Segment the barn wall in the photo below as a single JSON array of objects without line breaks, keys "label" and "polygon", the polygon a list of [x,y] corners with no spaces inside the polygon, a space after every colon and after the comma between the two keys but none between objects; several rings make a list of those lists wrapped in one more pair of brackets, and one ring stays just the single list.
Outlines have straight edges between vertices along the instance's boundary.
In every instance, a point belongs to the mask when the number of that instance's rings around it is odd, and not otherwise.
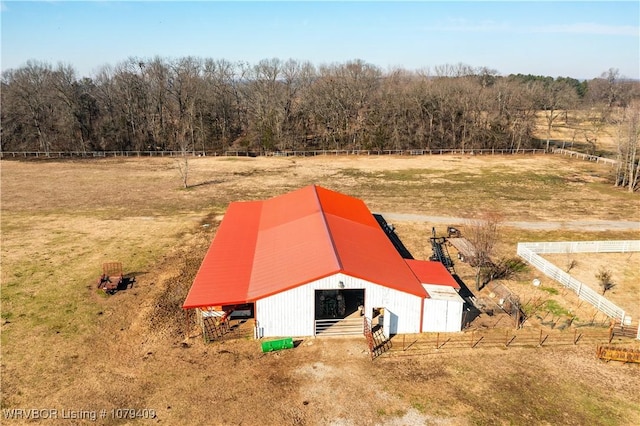
[{"label": "barn wall", "polygon": [[314,334],[314,294],[312,289],[307,285],[305,285],[256,301],[256,316],[257,326],[261,331],[262,337],[289,336],[308,336]]},{"label": "barn wall", "polygon": [[430,299],[426,299],[424,304],[423,327],[423,332],[457,332],[461,330],[463,303],[456,301]]},{"label": "barn wall", "polygon": [[[256,318],[263,337],[306,336],[314,336],[315,298],[315,290],[365,289],[365,315],[370,318],[374,307],[384,307],[397,316],[396,330],[391,330],[391,334],[400,333],[418,333],[420,329],[421,298],[417,296],[395,290],[357,278],[340,273],[267,297],[256,302]],[[340,282],[344,283],[344,287],[340,287]]]},{"label": "barn wall", "polygon": [[463,314],[464,302],[457,302],[449,301],[448,304],[449,304],[447,314],[447,332],[457,332],[461,331],[462,327]]},{"label": "barn wall", "polygon": [[442,300],[426,299],[424,303],[423,328],[423,332],[446,331],[447,315],[447,302]]}]

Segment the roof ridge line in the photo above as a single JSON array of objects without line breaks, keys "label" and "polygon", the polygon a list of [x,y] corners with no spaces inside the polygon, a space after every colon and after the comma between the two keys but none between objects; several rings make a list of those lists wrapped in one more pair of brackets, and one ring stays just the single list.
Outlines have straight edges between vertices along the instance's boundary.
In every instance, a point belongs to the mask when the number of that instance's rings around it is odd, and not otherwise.
[{"label": "roof ridge line", "polygon": [[324,226],[332,246],[334,255],[340,272],[344,272],[344,268],[342,260],[340,258],[333,236],[329,227],[326,215],[321,202],[320,197],[317,190],[318,186],[314,184],[313,188],[316,200],[318,204]]},{"label": "roof ridge line", "polygon": [[249,271],[249,277],[246,292],[246,298],[249,299],[249,294],[255,270],[256,261],[255,261],[258,244],[261,236],[261,225],[263,218],[264,209],[266,200],[259,200],[259,213],[257,219],[257,226],[256,230],[255,241],[253,245],[253,249],[251,252],[251,267]]}]

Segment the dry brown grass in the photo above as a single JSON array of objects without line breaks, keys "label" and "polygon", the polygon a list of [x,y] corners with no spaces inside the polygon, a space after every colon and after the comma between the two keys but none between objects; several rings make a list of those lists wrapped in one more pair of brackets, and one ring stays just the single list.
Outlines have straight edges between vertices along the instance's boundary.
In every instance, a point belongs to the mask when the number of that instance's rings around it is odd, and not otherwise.
[{"label": "dry brown grass", "polygon": [[604,268],[611,271],[614,287],[606,292],[605,297],[625,310],[626,314],[632,317],[635,322],[640,318],[640,253],[573,253],[569,254],[546,254],[542,256],[562,269],[567,270],[567,265],[573,260],[577,261],[575,266],[570,270],[570,274],[597,292],[602,292],[596,275],[600,269]]},{"label": "dry brown grass", "polygon": [[[239,339],[205,345],[198,337],[186,338],[182,312],[162,314],[175,305],[175,297],[191,281],[229,201],[270,197],[314,182],[364,199],[373,211],[471,217],[479,210],[493,207],[509,220],[558,219],[636,219],[640,204],[637,195],[615,190],[606,183],[608,170],[603,166],[549,156],[517,157],[443,157],[201,158],[190,160],[191,188],[184,191],[173,159],[115,159],[68,162],[0,162],[2,176],[2,408],[106,409],[127,407],[156,409],[159,421],[166,424],[423,424],[639,424],[637,396],[640,392],[640,369],[633,365],[603,364],[595,359],[593,346],[469,350],[409,359],[382,359],[370,362],[363,339],[305,339],[297,349],[262,355],[255,340]],[[638,232],[538,232],[507,229],[500,250],[513,256],[517,240],[638,238]],[[101,296],[94,287],[104,261],[122,261],[126,271],[138,276],[134,288],[109,297]],[[395,223],[405,243],[418,259],[427,257],[431,223]],[[460,266],[463,279],[470,273]]]},{"label": "dry brown grass", "polygon": [[[611,124],[605,124],[600,130],[593,124],[593,120],[598,117],[598,111],[580,110],[571,110],[566,115],[562,113],[554,121],[551,136],[551,140],[566,141],[566,149],[575,149],[584,151],[590,148],[600,153],[610,156],[617,151],[616,130],[615,125]],[[534,137],[546,141],[547,135],[547,121],[544,112],[538,112],[536,116],[536,125],[534,131]],[[590,146],[587,139],[592,139],[596,136],[596,142],[595,147]]]}]

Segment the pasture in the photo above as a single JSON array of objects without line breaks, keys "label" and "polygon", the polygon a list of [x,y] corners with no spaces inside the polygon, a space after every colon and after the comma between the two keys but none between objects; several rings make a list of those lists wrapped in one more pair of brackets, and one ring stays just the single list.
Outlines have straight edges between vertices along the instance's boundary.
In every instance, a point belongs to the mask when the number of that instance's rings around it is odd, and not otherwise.
[{"label": "pasture", "polygon": [[[183,189],[175,158],[126,158],[68,161],[1,161],[2,294],[1,357],[3,424],[7,409],[108,410],[103,424],[305,424],[310,425],[505,424],[640,425],[640,370],[637,366],[597,361],[594,343],[567,346],[463,349],[414,357],[369,359],[364,338],[305,339],[296,349],[261,355],[258,341],[245,338],[204,344],[179,306],[230,201],[262,199],[315,183],[363,199],[373,212],[464,218],[472,218],[487,210],[499,213],[508,222],[556,222],[586,220],[639,221],[640,196],[610,186],[607,166],[549,155],[517,156],[490,156],[257,158],[207,157],[189,159],[189,188]],[[500,255],[514,257],[516,241],[640,239],[640,229],[612,230],[590,227],[580,230],[543,230],[506,227],[498,248]],[[417,221],[393,222],[400,237],[416,259],[429,257],[431,226],[444,233],[446,225]],[[94,288],[103,262],[118,261],[138,280],[134,287],[107,298]],[[637,283],[638,257],[611,260],[610,265],[620,265],[616,295],[623,304],[638,300],[637,285],[625,294],[626,283]],[[111,416],[112,408],[153,409],[157,417],[120,420]],[[529,272],[507,283],[513,290],[524,292],[534,272]],[[460,275],[472,288],[472,270],[461,264]],[[587,257],[578,263],[581,275],[585,266],[596,261]],[[560,303],[579,304],[568,295]],[[594,314],[587,309],[579,314],[585,318]]]}]

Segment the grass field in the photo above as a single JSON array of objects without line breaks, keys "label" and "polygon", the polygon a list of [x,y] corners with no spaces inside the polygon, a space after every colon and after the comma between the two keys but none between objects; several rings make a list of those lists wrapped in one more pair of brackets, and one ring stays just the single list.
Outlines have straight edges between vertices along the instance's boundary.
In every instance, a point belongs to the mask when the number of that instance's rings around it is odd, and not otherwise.
[{"label": "grass field", "polygon": [[[612,188],[607,166],[550,156],[241,158],[191,158],[188,190],[182,188],[175,160],[167,158],[70,161],[1,162],[2,264],[1,279],[2,409],[108,410],[103,424],[264,424],[350,425],[363,424],[515,424],[640,425],[640,367],[597,361],[593,344],[553,347],[471,349],[418,357],[370,361],[363,338],[305,339],[296,349],[263,355],[257,341],[241,339],[205,344],[187,324],[180,305],[229,201],[267,198],[314,183],[364,199],[372,211],[470,218],[485,210],[497,211],[507,221],[612,220],[639,220],[640,196]],[[510,228],[503,230],[499,254],[514,257],[516,241],[619,239],[640,239],[640,231],[538,231]],[[107,297],[96,291],[95,284],[105,261],[119,261],[138,281],[132,289]],[[433,224],[417,222],[394,223],[402,240],[417,259],[430,255],[428,238]],[[111,418],[111,408],[155,409],[156,419],[121,420]],[[568,309],[579,304],[568,295],[536,290]],[[532,271],[506,284],[520,292],[530,291]],[[461,278],[470,280],[473,272],[460,265]],[[615,278],[622,283],[627,273]],[[638,277],[629,271],[630,282]]]},{"label": "grass field", "polygon": [[[551,135],[552,140],[565,142],[564,148],[611,158],[616,157],[618,142],[618,129],[614,123],[597,124],[600,113],[595,110],[569,110],[565,115],[564,111],[554,120]],[[548,129],[548,123],[544,111],[539,111],[536,115],[535,126],[533,130],[533,136],[539,140],[546,141]],[[614,111],[614,117],[620,114],[620,111]]]}]

